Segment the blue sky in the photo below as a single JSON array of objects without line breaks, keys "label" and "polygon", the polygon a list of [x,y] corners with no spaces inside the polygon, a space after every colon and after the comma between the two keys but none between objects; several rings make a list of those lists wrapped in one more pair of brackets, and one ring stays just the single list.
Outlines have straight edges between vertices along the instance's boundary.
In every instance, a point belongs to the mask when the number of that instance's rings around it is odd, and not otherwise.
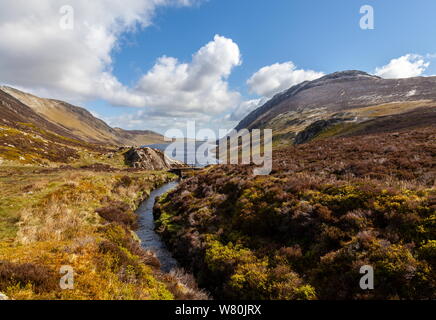
[{"label": "blue sky", "polygon": [[[131,85],[145,72],[152,67],[157,58],[164,55],[176,57],[183,61],[190,60],[192,54],[218,34],[232,39],[240,46],[244,65],[235,69],[230,78],[231,85],[242,90],[246,90],[245,81],[259,68],[277,62],[293,61],[297,66],[306,69],[322,70],[327,73],[348,69],[359,69],[371,72],[376,67],[387,63],[390,59],[409,53],[417,53],[424,54],[436,52],[436,2],[431,0],[408,1],[404,0],[330,0],[326,1],[314,0],[210,0],[198,6],[186,8],[161,8],[154,20],[154,25],[138,33],[126,35],[125,45],[121,51],[114,53],[115,63],[114,72],[121,81],[127,85]],[[373,5],[375,12],[375,30],[361,30],[359,26],[360,15],[359,10],[363,4]]]},{"label": "blue sky", "polygon": [[[314,0],[210,0],[198,6],[186,8],[164,8],[159,10],[154,21],[154,25],[141,32],[127,35],[124,43],[131,43],[115,54],[115,73],[122,82],[129,85],[152,66],[157,58],[163,55],[173,56],[185,61],[190,59],[192,54],[218,34],[233,39],[240,47],[243,58],[243,65],[235,70],[230,79],[232,86],[245,89],[244,82],[253,73],[265,65],[291,60],[300,67],[321,70],[328,73],[348,69],[358,69],[370,71],[394,58],[409,53],[417,53],[424,54],[436,52],[436,2],[432,0],[409,1],[405,0],[330,0],[326,1]],[[359,10],[363,4],[373,5],[375,12],[375,30],[361,30],[359,26],[360,15]]]},{"label": "blue sky", "polygon": [[[230,38],[237,43],[241,51],[243,64],[235,69],[229,78],[230,86],[248,97],[253,97],[246,85],[247,79],[260,68],[278,62],[293,61],[298,68],[318,70],[327,73],[350,69],[355,69],[373,72],[376,67],[387,64],[391,59],[410,53],[425,55],[436,52],[436,2],[429,0],[414,1],[398,0],[373,1],[369,0],[333,0],[329,1],[307,0],[210,0],[198,6],[186,8],[163,8],[159,10],[152,26],[140,32],[125,35],[122,49],[114,53],[114,73],[125,85],[132,86],[141,75],[151,68],[158,57],[165,55],[176,57],[183,61],[189,61],[193,53],[217,34]],[[375,30],[362,30],[358,24],[362,15],[359,11],[361,6],[366,4],[373,5],[375,14]],[[426,71],[431,74],[436,69],[431,65]]]},{"label": "blue sky", "polygon": [[[405,0],[233,0],[169,0],[169,5],[157,5],[151,0],[126,0],[124,7],[111,0],[95,0],[93,8],[83,0],[70,1],[75,11],[76,27],[70,34],[66,46],[72,46],[69,51],[91,48],[89,56],[64,61],[62,66],[52,66],[64,74],[65,83],[49,73],[30,82],[31,75],[0,77],[0,82],[17,86],[35,93],[68,99],[83,105],[111,124],[134,129],[152,129],[163,132],[175,122],[179,126],[185,120],[198,119],[202,126],[216,129],[219,125],[230,128],[247,112],[258,106],[273,94],[299,81],[312,79],[320,75],[342,70],[356,69],[374,73],[379,67],[379,75],[391,78],[435,74],[434,57],[436,53],[436,2],[432,0],[409,1]],[[157,91],[162,86],[154,82],[171,83],[185,67],[188,79],[186,83],[164,87],[176,90],[186,90],[195,80],[192,70],[198,68],[197,77],[212,72],[203,87],[194,85],[196,104],[184,109],[187,93],[183,92],[165,97],[169,92]],[[359,11],[364,4],[374,7],[375,30],[363,30],[358,26],[362,15]],[[56,9],[57,0],[40,0],[48,4],[46,10],[34,7],[42,17],[52,14],[49,8]],[[41,47],[64,41],[51,34],[41,38]],[[222,70],[212,70],[214,66],[204,64],[211,59],[220,60],[219,54],[224,54]],[[89,30],[105,30],[96,37],[95,47],[87,41]],[[89,80],[79,78],[78,73],[97,80],[85,89],[79,85]],[[202,48],[210,54],[194,63],[193,58]],[[219,96],[210,92],[208,86],[221,88],[222,92]],[[275,78],[281,85],[267,89],[268,83]],[[57,56],[40,62],[45,65],[61,59]],[[298,76],[286,77],[286,72],[299,71]],[[2,10],[8,11],[15,1],[4,0],[10,4]],[[160,61],[161,57],[171,57],[178,60]],[[8,57],[0,45],[0,65],[2,55]],[[151,71],[164,69],[159,77]],[[2,20],[7,19],[0,16],[0,36],[2,32]],[[92,72],[78,70],[86,65]],[[132,12],[142,13],[140,17],[133,16]],[[123,20],[121,24],[113,25],[116,20]],[[22,43],[17,50],[24,50]],[[180,103],[171,103],[180,98]],[[247,81],[254,76],[250,85]],[[209,106],[212,99],[217,100]]]}]

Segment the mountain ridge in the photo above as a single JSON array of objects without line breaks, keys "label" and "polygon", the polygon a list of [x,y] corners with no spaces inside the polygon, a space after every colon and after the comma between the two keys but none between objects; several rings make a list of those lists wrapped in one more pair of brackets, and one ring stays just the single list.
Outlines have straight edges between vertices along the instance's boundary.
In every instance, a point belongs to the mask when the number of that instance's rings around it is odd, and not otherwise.
[{"label": "mountain ridge", "polygon": [[[70,137],[90,143],[95,143],[113,145],[142,145],[158,143],[164,142],[164,136],[149,130],[126,130],[119,128],[112,128],[107,123],[93,115],[85,108],[73,105],[61,100],[41,98],[35,95],[30,94],[8,86],[0,86],[0,91],[4,100],[4,93],[15,99],[23,105],[31,109],[34,113],[27,111],[20,118],[22,122],[26,122],[25,114],[27,114],[33,124],[37,126],[42,122],[46,126],[46,122],[53,124],[48,126],[53,131],[61,135]],[[37,114],[37,118],[33,113]]]},{"label": "mountain ridge", "polygon": [[[314,137],[322,131],[336,125],[353,122],[357,124],[384,116],[392,116],[424,107],[434,108],[436,104],[436,77],[419,77],[399,79],[385,79],[357,70],[349,70],[330,74],[312,81],[305,81],[277,94],[271,99],[242,119],[235,129],[238,131],[244,128],[251,129],[260,129],[269,128],[273,129],[276,142],[287,144],[294,142],[297,135],[307,129],[318,121],[327,121],[328,125],[318,126],[321,131],[314,132],[309,136]],[[413,126],[413,120],[409,123]]]}]

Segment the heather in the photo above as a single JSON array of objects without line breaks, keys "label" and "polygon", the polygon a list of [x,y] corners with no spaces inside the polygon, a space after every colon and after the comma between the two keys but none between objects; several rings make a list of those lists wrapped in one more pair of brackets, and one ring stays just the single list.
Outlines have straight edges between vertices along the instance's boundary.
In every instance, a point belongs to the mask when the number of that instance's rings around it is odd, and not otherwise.
[{"label": "heather", "polygon": [[[234,299],[436,299],[436,201],[435,178],[436,132],[433,126],[414,130],[316,141],[303,145],[275,150],[273,170],[270,176],[252,176],[252,166],[220,166],[207,168],[195,176],[182,182],[178,189],[161,198],[156,207],[159,231],[184,267],[193,271],[200,285],[211,291],[215,298]],[[363,290],[359,287],[360,269],[364,264],[374,267],[375,290]]]}]

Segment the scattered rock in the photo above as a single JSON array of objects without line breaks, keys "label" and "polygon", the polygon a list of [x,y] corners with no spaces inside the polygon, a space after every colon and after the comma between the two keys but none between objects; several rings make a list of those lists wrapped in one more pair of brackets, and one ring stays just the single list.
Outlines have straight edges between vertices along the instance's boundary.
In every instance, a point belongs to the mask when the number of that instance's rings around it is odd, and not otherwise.
[{"label": "scattered rock", "polygon": [[134,168],[138,168],[148,170],[168,170],[174,168],[187,167],[184,163],[180,161],[172,159],[167,156],[161,150],[153,149],[148,147],[140,148],[133,148],[133,147],[124,154],[126,164],[127,164]]}]

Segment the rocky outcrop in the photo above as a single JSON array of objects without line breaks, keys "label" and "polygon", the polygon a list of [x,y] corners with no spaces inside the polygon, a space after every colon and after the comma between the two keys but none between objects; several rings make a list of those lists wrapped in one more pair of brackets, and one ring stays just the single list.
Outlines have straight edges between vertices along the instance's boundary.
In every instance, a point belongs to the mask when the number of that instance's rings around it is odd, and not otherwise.
[{"label": "rocky outcrop", "polygon": [[141,148],[132,148],[125,152],[124,155],[126,164],[131,166],[131,167],[148,170],[169,170],[175,168],[181,168],[186,166],[183,162],[169,158],[165,153],[159,150],[146,147]]},{"label": "rocky outcrop", "polygon": [[326,129],[331,126],[337,124],[341,122],[341,119],[329,119],[327,120],[319,120],[313,123],[305,129],[297,134],[296,138],[295,136],[294,144],[301,144],[311,140],[313,138],[325,129]]},{"label": "rocky outcrop", "polygon": [[345,117],[340,117],[336,116],[328,119],[324,119],[318,120],[312,123],[303,130],[299,132],[296,136],[294,140],[294,144],[302,144],[307,142],[311,140],[327,129],[332,127],[338,124],[353,121],[355,120],[354,117],[346,117],[347,114],[343,114]]}]

